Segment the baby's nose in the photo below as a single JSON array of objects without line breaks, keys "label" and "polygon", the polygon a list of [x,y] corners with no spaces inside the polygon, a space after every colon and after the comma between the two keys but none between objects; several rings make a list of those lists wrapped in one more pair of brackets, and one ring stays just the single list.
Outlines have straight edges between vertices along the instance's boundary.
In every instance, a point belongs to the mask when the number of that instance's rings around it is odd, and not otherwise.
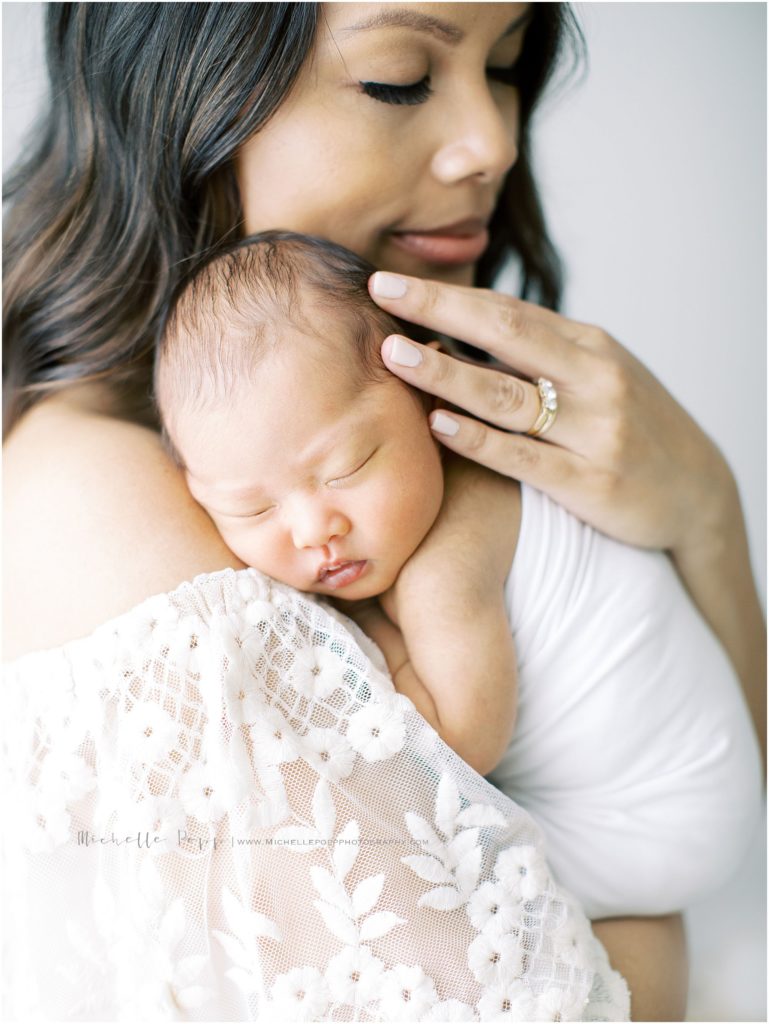
[{"label": "baby's nose", "polygon": [[318,509],[306,509],[296,516],[292,524],[292,534],[294,546],[298,549],[321,547],[328,545],[333,538],[345,536],[350,531],[350,523],[346,516],[336,510]]}]

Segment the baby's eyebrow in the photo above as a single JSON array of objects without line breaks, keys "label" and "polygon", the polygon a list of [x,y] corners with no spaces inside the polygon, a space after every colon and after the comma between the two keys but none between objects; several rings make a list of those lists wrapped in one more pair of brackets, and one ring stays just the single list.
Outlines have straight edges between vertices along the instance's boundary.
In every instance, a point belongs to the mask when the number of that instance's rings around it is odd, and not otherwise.
[{"label": "baby's eyebrow", "polygon": [[[381,416],[359,400],[363,397],[358,394],[358,400],[344,417],[315,436],[292,461],[293,465],[288,471],[300,474],[310,474],[335,458],[346,457],[355,458],[359,447],[371,440],[379,430],[378,423]],[[209,482],[198,481],[205,490],[204,504],[209,508],[223,511],[231,503],[233,507],[243,504],[253,505],[258,502],[269,502],[270,496],[261,482],[255,479],[246,484],[237,483],[231,477],[229,485],[226,481],[212,481],[209,476]],[[251,472],[256,472],[252,465]]]},{"label": "baby's eyebrow", "polygon": [[270,505],[270,501],[266,494],[259,486],[246,486],[241,488],[226,489],[214,488],[212,492],[206,495],[204,503],[207,508],[220,514],[237,516],[246,512],[250,514],[258,507]]},{"label": "baby's eyebrow", "polygon": [[258,485],[248,485],[243,487],[231,488],[223,488],[217,487],[216,489],[222,497],[230,498],[234,500],[247,500],[256,496],[261,496],[262,492]]},{"label": "baby's eyebrow", "polygon": [[195,477],[194,472],[188,470],[186,474],[187,484],[194,499],[209,513],[227,515],[240,515],[242,508],[251,508],[265,500],[260,487],[255,484],[238,485],[231,481],[229,487],[227,481],[217,481],[216,479]]},{"label": "baby's eyebrow", "polygon": [[[206,504],[215,510],[219,502],[236,506],[243,504],[253,505],[255,503],[268,501],[267,491],[257,482],[251,484],[236,486],[230,486],[214,483],[206,497]],[[355,457],[355,450],[360,446],[357,438],[351,440],[349,431],[345,431],[342,435],[336,434],[330,439],[330,443],[321,449],[314,445],[305,463],[310,467],[329,461],[341,448],[348,457]]]},{"label": "baby's eyebrow", "polygon": [[351,448],[356,448],[371,436],[371,432],[377,429],[379,415],[372,412],[365,403],[361,401],[362,396],[358,396],[355,408],[348,412],[345,416],[319,436],[317,436],[297,454],[296,465],[300,471],[306,471],[331,459],[342,449],[352,455]]}]

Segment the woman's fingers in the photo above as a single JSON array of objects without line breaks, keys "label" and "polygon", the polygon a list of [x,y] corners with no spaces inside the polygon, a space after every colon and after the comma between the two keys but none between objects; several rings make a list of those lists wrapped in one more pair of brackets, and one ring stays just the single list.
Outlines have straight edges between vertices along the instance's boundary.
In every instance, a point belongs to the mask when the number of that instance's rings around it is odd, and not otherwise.
[{"label": "woman's fingers", "polygon": [[401,336],[388,336],[382,346],[382,354],[386,365],[405,381],[422,390],[439,396],[448,402],[505,430],[525,432],[535,423],[540,411],[540,400],[537,386],[506,373],[461,361],[431,348],[416,344]]},{"label": "woman's fingers", "polygon": [[582,461],[581,457],[563,448],[530,438],[497,430],[475,420],[447,410],[437,410],[430,414],[430,425],[437,439],[453,451],[503,475],[517,479],[554,496],[560,492],[567,492]]},{"label": "woman's fingers", "polygon": [[527,380],[500,383],[498,371],[453,360],[432,350],[403,347],[396,363],[390,340],[382,348],[387,366],[405,381],[474,414],[478,419],[437,408],[430,418],[433,431],[446,447],[499,473],[524,481],[543,491],[583,521],[625,543],[671,550],[688,562],[713,543],[715,523],[720,537],[737,503],[733,490],[733,480],[721,454],[688,414],[640,361],[601,328],[569,320],[537,306],[491,293],[377,271],[369,280],[370,292],[380,306],[404,320],[416,322],[489,351],[520,377],[551,379],[558,394],[558,414],[543,438],[524,436],[537,420],[536,389]]},{"label": "woman's fingers", "polygon": [[580,350],[572,343],[578,333],[578,325],[548,310],[525,301],[487,291],[380,272],[369,279],[370,294],[381,307],[403,319],[426,326],[430,329],[467,342],[488,352],[505,364],[530,377],[561,377],[567,369],[573,369]]}]

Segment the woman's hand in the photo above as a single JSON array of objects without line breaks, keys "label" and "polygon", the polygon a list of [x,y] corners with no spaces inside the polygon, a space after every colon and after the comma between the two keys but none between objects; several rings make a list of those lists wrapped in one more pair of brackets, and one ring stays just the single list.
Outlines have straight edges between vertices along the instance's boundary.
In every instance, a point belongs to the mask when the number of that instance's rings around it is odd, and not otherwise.
[{"label": "woman's hand", "polygon": [[[735,479],[719,450],[653,375],[618,342],[597,327],[580,323],[533,304],[494,293],[380,272],[368,281],[372,297],[385,311],[486,350],[502,364],[503,371],[458,360],[433,349],[387,338],[382,349],[386,365],[403,380],[466,411],[469,416],[441,409],[430,416],[435,435],[451,450],[540,489],[584,521],[625,543],[667,549],[692,598],[726,649],[741,681],[766,758],[766,636],[763,615],[752,575],[746,531]],[[531,381],[543,377],[553,382],[558,394],[557,417],[542,438],[526,436],[540,413],[539,389]]]},{"label": "woman's hand", "polygon": [[[371,296],[388,312],[484,349],[502,363],[503,370],[463,362],[439,352],[411,345],[419,365],[403,365],[403,346],[387,339],[382,349],[387,366],[402,379],[468,412],[466,416],[444,411],[431,417],[436,435],[448,448],[504,474],[528,483],[545,492],[584,521],[626,543],[675,550],[698,540],[692,533],[717,528],[735,491],[730,471],[716,447],[646,368],[606,332],[529,303],[492,292],[396,276],[408,286],[402,298],[383,298],[376,287],[396,275],[378,273],[371,280]],[[552,380],[558,395],[558,417],[542,439],[525,436],[540,412],[537,377]]]}]

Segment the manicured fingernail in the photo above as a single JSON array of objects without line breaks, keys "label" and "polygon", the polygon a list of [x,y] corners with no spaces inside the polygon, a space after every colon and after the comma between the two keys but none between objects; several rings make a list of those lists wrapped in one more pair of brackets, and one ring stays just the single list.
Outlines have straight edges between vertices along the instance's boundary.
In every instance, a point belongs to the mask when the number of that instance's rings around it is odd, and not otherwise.
[{"label": "manicured fingernail", "polygon": [[392,336],[389,358],[391,362],[401,366],[412,367],[418,366],[422,361],[422,353],[418,347],[410,343],[405,339],[399,336]]},{"label": "manicured fingernail", "polygon": [[395,299],[403,297],[406,293],[407,289],[407,284],[404,279],[396,275],[385,272],[376,272],[371,281],[371,287],[374,294],[379,297]]},{"label": "manicured fingernail", "polygon": [[453,436],[459,431],[459,423],[454,419],[439,410],[433,414],[430,423],[431,429],[435,432],[449,436]]}]

